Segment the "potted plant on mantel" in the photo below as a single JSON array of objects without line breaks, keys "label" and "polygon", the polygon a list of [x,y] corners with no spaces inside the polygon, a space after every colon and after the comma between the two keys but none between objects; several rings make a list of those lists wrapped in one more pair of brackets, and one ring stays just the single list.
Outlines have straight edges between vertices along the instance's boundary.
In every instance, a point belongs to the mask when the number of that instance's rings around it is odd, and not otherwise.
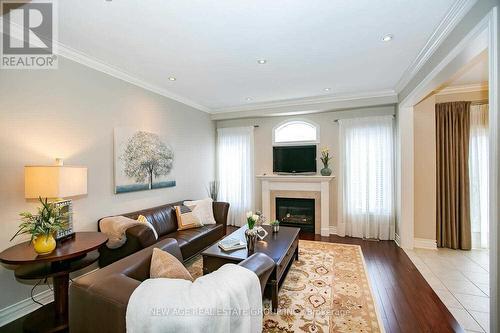
[{"label": "potted plant on mantel", "polygon": [[276,221],[271,222],[271,225],[273,229],[274,234],[275,233],[279,232],[279,227],[280,223],[279,220],[274,220]]},{"label": "potted plant on mantel", "polygon": [[27,212],[20,213],[21,219],[21,224],[19,225],[19,229],[10,241],[19,235],[26,234],[32,235],[30,240],[34,247],[34,250],[40,255],[50,254],[56,247],[56,241],[53,235],[66,227],[65,217],[66,213],[62,213],[55,203],[48,202],[47,198],[44,200],[40,197],[38,198],[42,205],[42,206],[38,208],[38,213],[34,214]]},{"label": "potted plant on mantel", "polygon": [[329,150],[327,147],[323,147],[321,151],[321,158],[320,158],[322,162],[324,167],[320,171],[321,175],[324,176],[329,176],[332,174],[332,170],[329,167],[329,162],[332,158],[331,156],[330,158]]}]

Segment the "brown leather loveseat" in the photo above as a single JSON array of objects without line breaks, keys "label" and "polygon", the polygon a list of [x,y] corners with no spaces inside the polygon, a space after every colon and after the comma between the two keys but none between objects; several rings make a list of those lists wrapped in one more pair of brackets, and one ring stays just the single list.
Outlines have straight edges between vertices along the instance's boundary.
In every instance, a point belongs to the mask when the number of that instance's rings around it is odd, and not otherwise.
[{"label": "brown leather loveseat", "polygon": [[[153,248],[158,247],[170,253],[181,261],[183,260],[177,241],[173,239],[165,239],[149,247],[94,272],[76,279],[70,286],[69,305],[69,327],[71,333],[88,332],[114,333],[126,331],[126,312],[128,301],[132,293],[139,285],[143,281],[149,278],[150,264]],[[259,277],[262,291],[275,265],[274,261],[268,256],[262,253],[256,253],[238,264],[252,271]]]},{"label": "brown leather loveseat", "polygon": [[229,209],[229,203],[223,202],[213,202],[212,208],[216,224],[208,225],[201,227],[187,230],[177,231],[178,226],[174,206],[178,205],[182,205],[182,202],[177,202],[129,213],[121,215],[134,219],[141,215],[145,216],[155,229],[158,235],[158,240],[155,239],[153,231],[149,227],[140,225],[129,228],[126,232],[127,241],[124,245],[116,249],[110,249],[105,246],[100,247],[99,267],[103,267],[138,251],[154,244],[166,238],[172,238],[176,239],[180,247],[183,259],[186,260],[194,256],[223,237],[226,233],[227,216]]}]

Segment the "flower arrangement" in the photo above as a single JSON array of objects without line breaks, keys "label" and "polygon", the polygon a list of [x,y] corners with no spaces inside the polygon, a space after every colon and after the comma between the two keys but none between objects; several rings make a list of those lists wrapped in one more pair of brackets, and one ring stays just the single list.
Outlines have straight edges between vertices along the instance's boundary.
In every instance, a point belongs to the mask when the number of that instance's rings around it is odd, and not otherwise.
[{"label": "flower arrangement", "polygon": [[329,150],[327,147],[323,147],[321,150],[321,158],[320,158],[325,168],[327,168],[330,160],[333,158],[331,157],[330,156]]},{"label": "flower arrangement", "polygon": [[254,228],[255,224],[259,219],[259,216],[251,211],[250,211],[246,213],[248,228],[248,229],[252,230]]},{"label": "flower arrangement", "polygon": [[320,158],[324,166],[323,169],[320,170],[321,175],[324,176],[330,176],[332,172],[332,171],[328,166],[329,162],[332,158],[330,155],[329,150],[327,147],[323,147],[321,150],[321,158]]}]

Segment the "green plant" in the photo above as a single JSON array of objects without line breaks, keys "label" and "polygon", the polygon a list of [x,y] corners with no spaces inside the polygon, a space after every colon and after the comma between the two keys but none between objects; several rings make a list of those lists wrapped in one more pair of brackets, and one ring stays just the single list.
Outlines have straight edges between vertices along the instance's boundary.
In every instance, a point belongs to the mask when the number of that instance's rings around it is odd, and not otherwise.
[{"label": "green plant", "polygon": [[250,229],[250,230],[254,228],[255,224],[259,219],[259,217],[257,214],[253,214],[252,210],[246,213],[247,219],[248,228]]},{"label": "green plant", "polygon": [[280,224],[279,220],[276,220],[270,223],[272,227],[273,226],[278,225]]},{"label": "green plant", "polygon": [[327,147],[323,147],[321,151],[321,156],[320,160],[321,160],[325,168],[329,167],[328,166],[329,161],[333,158],[331,156],[330,158],[329,150]]},{"label": "green plant", "polygon": [[24,212],[20,213],[21,219],[21,224],[19,225],[19,229],[11,239],[12,240],[19,235],[26,234],[31,235],[31,242],[38,236],[43,235],[47,236],[55,233],[67,227],[66,217],[68,213],[62,213],[55,203],[48,202],[47,197],[44,201],[40,196],[39,200],[43,206],[37,208],[37,214],[33,214],[29,212]]}]

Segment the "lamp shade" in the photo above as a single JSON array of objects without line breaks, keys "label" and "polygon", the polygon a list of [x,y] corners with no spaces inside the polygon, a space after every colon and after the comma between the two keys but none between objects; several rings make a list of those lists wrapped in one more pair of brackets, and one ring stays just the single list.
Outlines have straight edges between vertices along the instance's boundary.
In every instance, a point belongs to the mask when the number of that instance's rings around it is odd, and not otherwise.
[{"label": "lamp shade", "polygon": [[63,198],[87,194],[87,167],[65,166],[59,166],[25,166],[25,198],[36,198],[40,197],[47,198]]}]

